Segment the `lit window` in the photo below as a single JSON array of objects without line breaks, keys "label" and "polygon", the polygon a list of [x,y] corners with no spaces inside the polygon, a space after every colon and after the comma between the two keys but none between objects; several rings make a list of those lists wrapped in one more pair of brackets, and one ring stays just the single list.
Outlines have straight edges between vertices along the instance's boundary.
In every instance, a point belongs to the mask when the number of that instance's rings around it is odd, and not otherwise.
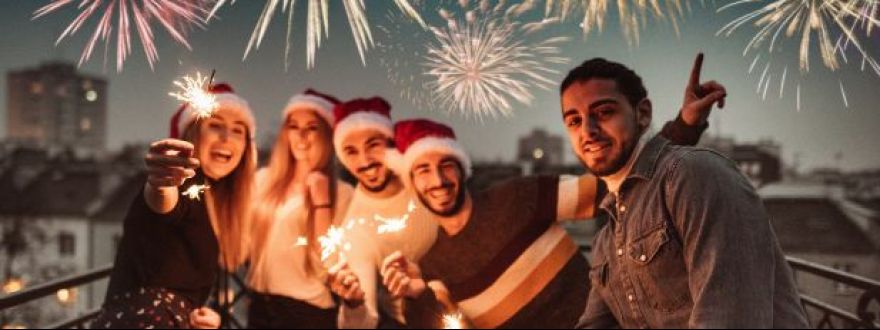
[{"label": "lit window", "polygon": [[80,130],[83,132],[87,132],[91,130],[92,128],[92,123],[90,119],[91,118],[82,118],[80,122]]},{"label": "lit window", "polygon": [[93,90],[88,90],[85,94],[85,96],[86,100],[90,102],[94,102],[97,100],[98,96],[97,92]]},{"label": "lit window", "polygon": [[31,84],[31,88],[30,90],[32,94],[38,94],[36,95],[42,94],[43,90],[43,86],[42,84],[38,82],[35,82]]},{"label": "lit window", "polygon": [[17,278],[11,278],[5,282],[3,286],[3,291],[7,294],[11,294],[19,291],[23,289],[24,287],[24,283],[21,279]]},{"label": "lit window", "polygon": [[539,148],[536,148],[533,153],[533,157],[537,160],[539,160],[543,158],[545,154],[543,150]]}]

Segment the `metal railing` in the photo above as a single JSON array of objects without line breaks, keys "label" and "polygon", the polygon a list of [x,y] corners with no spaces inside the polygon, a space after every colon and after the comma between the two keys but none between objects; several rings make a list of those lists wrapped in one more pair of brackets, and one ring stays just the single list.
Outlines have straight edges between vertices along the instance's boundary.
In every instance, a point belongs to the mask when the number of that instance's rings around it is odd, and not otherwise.
[{"label": "metal railing", "polygon": [[[820,329],[848,328],[875,329],[880,328],[880,282],[797,258],[788,257],[787,260],[795,272],[812,274],[827,280],[842,284],[861,291],[855,311],[848,311],[822,301],[808,295],[802,295],[802,301],[809,315],[818,316],[819,323],[812,325]],[[113,267],[109,265],[91,271],[59,279],[0,298],[0,312],[53,294],[59,290],[84,285],[110,276]],[[231,279],[235,285],[234,297],[230,302],[216,294],[210,305],[220,313],[223,320],[222,327],[228,329],[243,328],[246,324],[237,318],[232,311],[238,305],[251,293],[238,274],[230,274],[227,280]],[[100,310],[94,309],[86,312],[72,319],[45,326],[53,329],[76,328],[85,328],[91,320],[97,316]],[[581,247],[581,251],[589,251],[589,246]]]}]

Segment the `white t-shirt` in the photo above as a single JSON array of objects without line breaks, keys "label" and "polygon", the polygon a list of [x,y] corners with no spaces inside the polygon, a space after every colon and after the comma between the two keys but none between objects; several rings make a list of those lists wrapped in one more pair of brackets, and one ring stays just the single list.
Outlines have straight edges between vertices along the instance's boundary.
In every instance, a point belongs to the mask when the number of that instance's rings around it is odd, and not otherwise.
[{"label": "white t-shirt", "polygon": [[[247,282],[251,289],[259,293],[283,296],[306,302],[319,308],[328,309],[335,306],[329,289],[325,284],[327,274],[307,271],[307,262],[317,262],[309,259],[307,244],[306,211],[303,206],[304,200],[302,194],[290,198],[277,209],[274,217],[266,218],[255,217],[251,240],[251,264]],[[334,213],[339,220],[351,197],[353,188],[345,182],[337,181],[337,200]],[[261,181],[259,176],[257,182]]]},{"label": "white t-shirt", "polygon": [[351,245],[351,249],[342,253],[341,258],[347,260],[352,270],[358,278],[365,294],[365,303],[358,308],[340,307],[339,328],[376,328],[378,324],[378,309],[380,308],[403,324],[402,301],[390,299],[385,293],[379,273],[382,262],[387,256],[396,251],[401,251],[410,262],[418,262],[435,242],[439,226],[433,214],[422,205],[409,189],[402,189],[401,192],[389,198],[379,199],[371,197],[359,186],[355,190],[343,223],[347,240]]}]

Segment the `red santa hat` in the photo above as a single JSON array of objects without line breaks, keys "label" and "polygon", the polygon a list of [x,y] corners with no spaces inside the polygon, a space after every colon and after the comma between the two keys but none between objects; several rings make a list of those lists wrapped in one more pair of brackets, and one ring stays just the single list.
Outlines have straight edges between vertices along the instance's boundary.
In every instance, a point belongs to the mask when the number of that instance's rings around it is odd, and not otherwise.
[{"label": "red santa hat", "polygon": [[338,99],[330,95],[318,92],[312,89],[307,89],[304,93],[292,96],[283,112],[283,117],[286,121],[290,114],[297,111],[312,110],[316,112],[321,118],[325,120],[330,127],[334,127],[336,122],[334,112],[335,107],[341,103]]},{"label": "red santa hat", "polygon": [[466,177],[472,176],[472,162],[463,148],[457,141],[453,129],[446,125],[425,119],[416,119],[398,122],[395,126],[395,141],[398,150],[403,157],[402,169],[408,173],[411,169],[413,162],[419,157],[429,152],[441,152],[452,156],[459,161]]},{"label": "red santa hat", "polygon": [[[214,95],[217,108],[222,108],[237,111],[245,118],[249,133],[252,139],[256,134],[256,127],[253,113],[246,100],[235,94],[231,86],[226,83],[218,83],[212,85],[208,88],[208,92]],[[181,139],[189,126],[193,124],[199,117],[199,112],[187,103],[183,103],[170,121],[170,137],[176,139]]]},{"label": "red santa hat", "polygon": [[390,115],[391,107],[389,103],[380,97],[375,97],[367,99],[356,99],[337,105],[334,109],[334,115],[336,119],[336,124],[334,128],[334,143],[337,153],[341,155],[342,143],[347,136],[355,132],[370,129],[376,130],[386,135],[389,139],[393,139],[393,127]]}]

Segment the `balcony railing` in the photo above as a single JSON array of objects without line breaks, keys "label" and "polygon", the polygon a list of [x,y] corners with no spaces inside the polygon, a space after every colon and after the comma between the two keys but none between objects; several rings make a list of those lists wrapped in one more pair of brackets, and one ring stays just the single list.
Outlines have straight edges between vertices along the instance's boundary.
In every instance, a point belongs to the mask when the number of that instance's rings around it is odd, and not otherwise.
[{"label": "balcony railing", "polygon": [[[808,273],[836,283],[840,283],[859,291],[856,310],[849,311],[807,295],[802,295],[802,300],[812,320],[819,320],[813,327],[821,329],[847,328],[876,329],[880,328],[880,282],[800,259],[790,257],[786,259],[796,273]],[[88,284],[108,277],[113,266],[105,266],[88,272],[63,278],[0,298],[0,312],[10,308],[54,294],[59,290]],[[233,290],[232,299],[225,299],[219,289],[212,301],[212,305],[223,317],[223,329],[244,328],[245,324],[235,316],[233,309],[243,301],[249,294],[245,284],[237,274],[230,274],[223,286]],[[97,309],[88,311],[72,319],[45,326],[45,328],[59,329],[70,328],[86,328],[89,322],[96,317],[99,311]],[[590,247],[585,247],[581,250],[587,251]]]}]

